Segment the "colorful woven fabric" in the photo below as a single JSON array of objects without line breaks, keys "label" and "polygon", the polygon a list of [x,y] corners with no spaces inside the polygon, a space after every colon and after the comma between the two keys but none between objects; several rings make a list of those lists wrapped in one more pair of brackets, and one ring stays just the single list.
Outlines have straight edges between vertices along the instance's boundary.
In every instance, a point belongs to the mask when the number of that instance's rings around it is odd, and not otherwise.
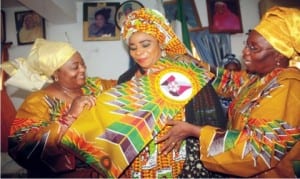
[{"label": "colorful woven fabric", "polygon": [[[75,178],[91,177],[86,171],[96,172],[87,167],[88,165],[80,161],[73,155],[64,151],[57,147],[61,137],[59,131],[62,126],[63,117],[66,115],[69,110],[71,105],[65,101],[57,98],[43,90],[34,92],[28,96],[18,110],[16,117],[11,125],[10,132],[8,139],[9,147],[8,153],[17,163],[28,171],[28,178],[45,178],[43,177],[52,178]],[[88,95],[92,94],[97,96],[109,87],[109,83],[113,86],[115,85],[115,81],[101,79],[97,77],[86,77],[86,84],[81,88],[84,95]],[[77,172],[78,169],[81,172]]]},{"label": "colorful woven fabric", "polygon": [[198,68],[194,63],[190,63],[179,61],[174,61],[167,59],[160,59],[155,66],[156,72],[144,77],[123,83],[102,94],[97,100],[97,106],[88,111],[84,111],[65,134],[62,139],[62,145],[76,154],[107,177],[118,177],[122,172],[134,159],[138,154],[164,127],[167,120],[172,119],[188,102],[212,77],[211,73],[203,69]]},{"label": "colorful woven fabric", "polygon": [[143,32],[148,34],[152,36],[159,41],[160,44],[169,56],[172,56],[187,53],[186,49],[182,42],[178,38],[174,32],[166,18],[158,11],[147,8],[141,8],[129,14],[121,29],[122,38],[127,41],[131,35],[135,32]]},{"label": "colorful woven fabric", "polygon": [[[230,173],[237,176],[247,177],[276,178],[281,177],[290,178],[298,175],[297,170],[293,170],[294,161],[299,161],[300,157],[299,153],[300,149],[300,137],[299,118],[300,114],[299,107],[300,103],[298,90],[300,90],[300,74],[298,69],[294,68],[277,68],[263,77],[248,74],[244,72],[236,72],[218,69],[216,76],[213,84],[219,93],[232,95],[234,97],[232,102],[229,107],[229,121],[227,131],[222,131],[211,126],[205,126],[201,128],[200,141],[200,150],[203,162],[206,168],[223,173]],[[248,170],[240,170],[240,168],[245,168]]]}]

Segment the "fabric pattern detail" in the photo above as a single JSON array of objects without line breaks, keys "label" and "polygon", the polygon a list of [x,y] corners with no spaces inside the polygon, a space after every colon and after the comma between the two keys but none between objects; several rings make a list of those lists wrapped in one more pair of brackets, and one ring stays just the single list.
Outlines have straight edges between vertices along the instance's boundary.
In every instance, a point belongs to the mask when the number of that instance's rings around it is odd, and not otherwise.
[{"label": "fabric pattern detail", "polygon": [[[109,153],[112,161],[118,161],[117,166],[120,170],[118,173],[108,172],[114,177],[118,177],[121,173],[134,159],[145,146],[149,142],[162,130],[167,120],[175,116],[184,105],[209,81],[212,76],[209,72],[204,69],[198,68],[195,64],[181,61],[175,61],[165,58],[158,61],[155,65],[153,73],[139,79],[135,79],[119,85],[107,91],[101,95],[107,108],[115,108],[111,111],[111,115],[115,115],[114,120],[118,118],[115,122],[108,126],[103,133],[98,133],[93,140],[91,138],[89,142],[93,143],[94,147],[98,148],[102,146],[107,146],[103,148],[105,153]],[[172,78],[172,75],[177,77],[170,81],[176,80],[176,88],[181,86],[179,85],[188,82],[192,87],[178,93],[172,93],[174,83],[171,86],[167,83],[167,89],[172,89],[168,94],[163,91],[165,83],[168,79]],[[66,133],[62,140],[62,144],[68,149],[73,141],[68,136],[72,133]],[[79,125],[75,128],[71,127],[68,131],[75,130],[72,134],[76,133],[80,133]],[[94,153],[90,156],[97,156],[95,160],[99,161],[99,157]],[[99,166],[93,166],[96,168],[106,169]],[[79,117],[75,122],[81,121]],[[76,153],[82,157],[81,153]],[[104,99],[110,97],[110,100]],[[96,163],[90,163],[92,166]],[[98,119],[101,120],[108,120],[106,119]]]}]

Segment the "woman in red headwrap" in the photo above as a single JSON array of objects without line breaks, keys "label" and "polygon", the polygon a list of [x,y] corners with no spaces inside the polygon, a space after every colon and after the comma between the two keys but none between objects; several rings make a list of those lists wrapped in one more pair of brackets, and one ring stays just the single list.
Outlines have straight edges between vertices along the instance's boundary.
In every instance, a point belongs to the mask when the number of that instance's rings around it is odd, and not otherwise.
[{"label": "woman in red headwrap", "polygon": [[213,22],[212,29],[215,31],[228,31],[228,30],[232,31],[241,29],[241,25],[239,17],[235,14],[228,8],[227,4],[221,1],[217,1],[216,3],[215,1],[214,8]]}]

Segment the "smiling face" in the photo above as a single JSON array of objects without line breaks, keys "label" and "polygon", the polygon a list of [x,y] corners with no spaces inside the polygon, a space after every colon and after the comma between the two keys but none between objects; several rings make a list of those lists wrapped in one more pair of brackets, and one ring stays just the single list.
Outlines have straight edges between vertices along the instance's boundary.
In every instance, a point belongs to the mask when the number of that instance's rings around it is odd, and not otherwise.
[{"label": "smiling face", "polygon": [[245,66],[247,71],[251,73],[255,73],[261,76],[263,76],[272,71],[273,69],[277,67],[277,62],[281,57],[279,59],[279,52],[278,52],[270,45],[268,41],[266,41],[264,37],[254,30],[252,30],[249,35],[246,42],[246,45],[243,50],[243,57]]},{"label": "smiling face", "polygon": [[54,75],[60,80],[58,82],[63,86],[69,89],[76,89],[80,88],[85,84],[86,74],[85,75],[86,70],[86,66],[81,56],[77,51],[63,66],[56,71]]},{"label": "smiling face", "polygon": [[132,35],[129,39],[128,45],[129,47],[129,52],[131,56],[134,60],[137,63],[145,70],[149,69],[150,68],[158,61],[161,56],[161,49],[158,40],[144,32],[136,32],[132,34]]}]

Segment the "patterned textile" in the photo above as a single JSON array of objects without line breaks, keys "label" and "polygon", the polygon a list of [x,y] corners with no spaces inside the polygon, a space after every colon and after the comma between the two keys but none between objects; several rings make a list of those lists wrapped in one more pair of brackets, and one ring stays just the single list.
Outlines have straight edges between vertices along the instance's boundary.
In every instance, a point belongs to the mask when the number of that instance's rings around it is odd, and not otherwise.
[{"label": "patterned textile", "polygon": [[[156,138],[149,143],[131,163],[130,165],[121,176],[123,178],[175,178],[181,173],[182,169],[186,156],[186,146],[184,141],[179,150],[180,151],[173,150],[166,155],[160,154],[158,152],[164,145],[164,143],[155,144],[156,139],[163,136],[167,134],[167,133],[171,127],[165,127],[156,137]],[[184,111],[182,110],[171,120],[180,120],[180,121],[184,119]]]},{"label": "patterned textile", "polygon": [[174,32],[166,18],[158,11],[147,8],[142,8],[137,10],[136,10],[131,13],[127,16],[126,20],[123,25],[121,30],[122,38],[128,41],[129,37],[135,32],[143,32],[148,34],[152,36],[159,41],[159,43],[166,52],[167,55],[171,56],[188,53],[185,47],[183,44],[178,38]]},{"label": "patterned textile", "polygon": [[[295,68],[277,68],[262,78],[255,75],[250,75],[245,72],[238,72],[228,71],[221,69],[217,69],[217,75],[213,83],[219,93],[233,94],[233,100],[229,108],[229,125],[227,130],[223,130],[217,129],[211,126],[206,126],[201,129],[200,140],[202,159],[204,164],[208,169],[245,177],[251,177],[255,176],[262,177],[270,177],[274,178],[281,177],[294,177],[299,174],[296,169],[298,161],[300,161],[300,122],[299,118],[300,114],[300,98],[299,94],[300,86],[300,71]],[[240,170],[240,168],[245,168],[248,170]]]},{"label": "patterned textile", "polygon": [[[163,129],[167,120],[172,119],[189,100],[211,79],[212,75],[208,71],[199,68],[193,63],[188,63],[180,61],[175,62],[169,59],[161,59],[154,65],[153,72],[147,76],[124,83],[117,86],[99,96],[97,100],[97,107],[83,113],[73,124],[62,138],[62,145],[73,152],[99,171],[108,177],[118,177],[123,171],[134,159],[145,146],[149,142]],[[90,126],[83,125],[88,117],[90,123],[95,123],[95,125]]]},{"label": "patterned textile", "polygon": [[[163,176],[172,177],[188,178],[209,177],[224,177],[226,176],[206,170],[200,160],[199,149],[199,140],[191,137],[186,140],[185,144],[181,147],[180,151],[183,151],[184,163],[180,159],[179,161],[172,158],[172,154],[174,151],[170,152],[167,156],[156,154],[155,158],[156,162],[149,162],[154,166],[150,168],[145,168],[139,164],[144,160],[144,153],[147,153],[147,148],[152,148],[147,146],[137,158],[135,159],[122,177],[129,178],[135,177],[148,178],[156,178],[160,174],[166,174]],[[185,120],[193,124],[200,125],[210,124],[218,127],[225,128],[227,122],[226,118],[218,101],[218,97],[210,83],[207,83],[189,103],[185,107],[185,109],[180,112],[185,112],[185,116],[177,116],[172,120]],[[138,65],[135,65],[119,77],[118,84],[123,83],[130,80],[139,69]],[[187,56],[177,56],[175,60],[190,61]],[[158,137],[163,136],[169,129],[164,129],[159,135]],[[157,148],[160,148],[160,144],[158,144]],[[182,148],[185,147],[185,150]],[[173,167],[166,167],[171,166]]]},{"label": "patterned textile", "polygon": [[[17,163],[28,170],[29,177],[64,177],[73,176],[82,177],[84,172],[92,172],[93,176],[98,173],[94,170],[93,170],[86,164],[80,161],[70,154],[57,147],[57,143],[59,143],[59,130],[62,124],[59,122],[64,114],[69,110],[70,105],[63,101],[53,97],[42,90],[34,92],[26,98],[18,111],[15,119],[12,124],[8,140],[9,144],[9,148],[8,153]],[[115,84],[111,79],[106,81],[99,78],[87,78],[86,85],[82,89],[83,93],[87,95],[91,94],[98,95],[103,92],[106,88],[102,86],[102,82],[105,82],[107,88],[110,81],[111,85]],[[80,175],[76,174],[78,170],[82,171]],[[89,173],[84,177],[90,177]]]}]

